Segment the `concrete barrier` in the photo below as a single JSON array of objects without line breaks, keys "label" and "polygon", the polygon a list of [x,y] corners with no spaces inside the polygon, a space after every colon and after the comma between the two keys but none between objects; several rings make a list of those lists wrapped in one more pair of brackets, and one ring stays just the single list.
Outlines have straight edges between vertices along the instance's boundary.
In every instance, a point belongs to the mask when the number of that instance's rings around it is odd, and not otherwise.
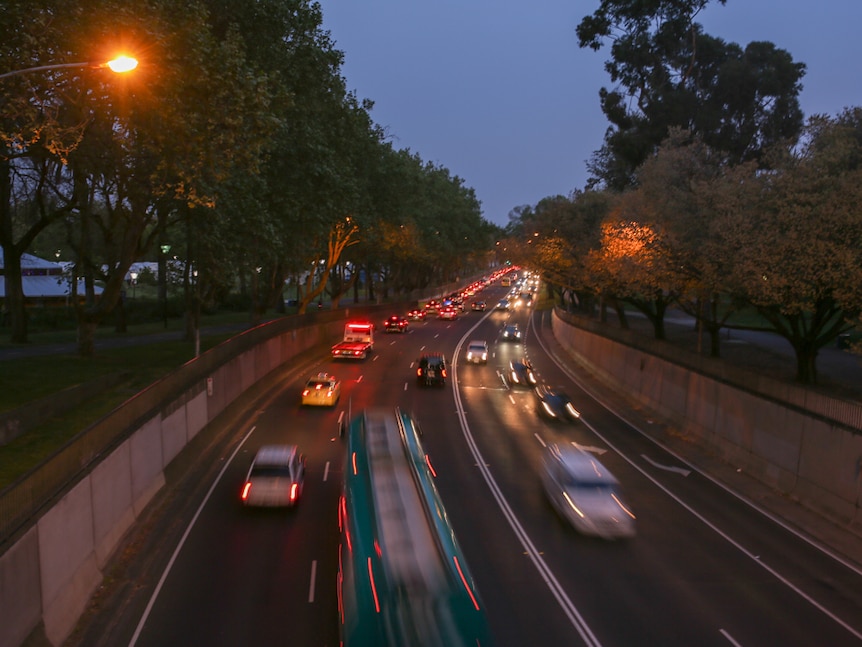
[{"label": "concrete barrier", "polygon": [[[140,420],[127,438],[94,464],[93,468],[56,500],[53,505],[0,556],[0,647],[20,646],[35,631],[54,646],[65,642],[102,578],[103,570],[127,531],[165,483],[164,470],[204,427],[220,415],[235,399],[294,356],[313,347],[342,338],[344,315],[329,322],[286,331],[256,343],[248,343],[241,353],[212,364],[206,373],[197,369],[193,362],[180,369],[200,373],[190,382],[174,375],[135,397],[113,414],[114,422],[101,421],[101,426],[121,425]],[[152,407],[146,400],[159,400],[173,390],[172,398],[161,401],[156,411],[142,416]],[[174,385],[186,385],[178,395]]]},{"label": "concrete barrier", "polygon": [[[770,383],[769,378],[731,380],[725,368],[720,376],[712,376],[706,371],[698,371],[565,321],[555,311],[552,324],[555,337],[578,362],[586,366],[604,383],[635,398],[639,403],[664,417],[695,441],[714,450],[727,461],[776,489],[796,498],[802,503],[845,524],[862,528],[862,430],[850,426],[844,421],[858,419],[845,402],[831,404],[820,393],[812,400],[798,393],[799,387],[791,389]],[[800,401],[816,401],[817,411],[812,412],[799,405]],[[840,412],[841,419],[830,419],[828,411]],[[787,401],[777,400],[778,395],[786,393]],[[764,386],[761,391],[752,385]]]}]

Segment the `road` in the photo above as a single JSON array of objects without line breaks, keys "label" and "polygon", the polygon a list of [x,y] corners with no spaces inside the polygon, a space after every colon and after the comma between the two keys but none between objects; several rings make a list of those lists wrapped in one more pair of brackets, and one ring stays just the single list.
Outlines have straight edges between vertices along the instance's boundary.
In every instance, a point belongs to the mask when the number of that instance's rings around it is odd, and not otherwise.
[{"label": "road", "polygon": [[[310,356],[289,369],[280,387],[238,417],[228,442],[200,481],[172,493],[166,506],[174,514],[155,520],[133,550],[139,565],[103,604],[110,619],[96,619],[77,636],[78,645],[283,645],[338,646],[335,585],[338,534],[336,508],[344,459],[336,418],[369,406],[398,406],[416,418],[437,477],[438,488],[478,586],[498,646],[553,645],[862,645],[862,573],[853,563],[830,554],[764,514],[638,431],[647,421],[587,393],[593,389],[567,367],[553,341],[546,318],[526,311],[466,313],[453,322],[433,320],[412,325],[406,334],[379,335],[372,358],[357,363]],[[621,482],[625,496],[637,516],[637,538],[612,543],[577,535],[549,507],[538,484],[542,447],[549,442],[575,442],[594,451]],[[254,511],[241,508],[236,497],[255,449],[270,442],[296,442],[307,456],[308,478],[302,504],[289,511]],[[528,354],[543,382],[565,388],[583,414],[576,424],[552,424],[537,416],[533,392],[509,385],[503,377],[509,360]],[[309,373],[331,371],[343,381],[342,400],[334,410],[302,409],[298,394]],[[453,360],[451,382],[443,389],[419,388],[413,379],[415,362],[422,351],[440,351]],[[493,353],[487,365],[468,365],[460,360],[461,347],[472,338],[487,339]],[[526,333],[524,344],[497,341],[503,323],[517,322]],[[505,289],[491,285],[481,297],[495,304]]]}]

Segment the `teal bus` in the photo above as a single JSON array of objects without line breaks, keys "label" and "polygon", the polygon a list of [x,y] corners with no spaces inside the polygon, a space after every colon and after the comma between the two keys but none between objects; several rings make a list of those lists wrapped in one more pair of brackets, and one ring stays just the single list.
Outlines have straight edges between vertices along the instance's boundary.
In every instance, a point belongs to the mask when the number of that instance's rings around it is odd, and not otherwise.
[{"label": "teal bus", "polygon": [[411,417],[397,410],[367,410],[350,422],[345,433],[347,450],[343,492],[339,502],[338,517],[341,536],[339,550],[338,593],[341,645],[348,647],[487,647],[493,644],[482,603],[433,481],[434,472],[421,446],[418,429]]}]

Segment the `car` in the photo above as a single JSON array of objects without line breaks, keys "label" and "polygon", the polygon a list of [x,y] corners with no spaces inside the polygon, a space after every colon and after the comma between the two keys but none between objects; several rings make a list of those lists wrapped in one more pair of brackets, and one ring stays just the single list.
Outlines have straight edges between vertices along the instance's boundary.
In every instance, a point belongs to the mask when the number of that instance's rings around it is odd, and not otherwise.
[{"label": "car", "polygon": [[574,421],[580,419],[580,413],[575,407],[571,400],[564,392],[550,388],[545,385],[542,385],[536,388],[537,404],[537,409],[539,413],[552,420],[570,420]]},{"label": "car", "polygon": [[307,380],[301,395],[301,406],[335,406],[340,397],[341,387],[341,382],[331,375],[326,373],[319,373]]},{"label": "car", "polygon": [[409,320],[406,318],[396,314],[393,314],[384,321],[384,328],[387,333],[396,332],[401,333],[406,332],[409,325]]},{"label": "car", "polygon": [[457,309],[453,306],[449,306],[440,309],[438,313],[438,318],[446,320],[453,320],[457,319],[458,313]]},{"label": "car", "polygon": [[521,292],[515,296],[515,300],[514,303],[515,307],[526,306],[528,307],[532,305],[532,294],[525,292]]},{"label": "car", "polygon": [[466,354],[466,361],[469,363],[479,363],[483,364],[487,363],[489,351],[487,342],[484,340],[471,340],[468,344]]},{"label": "car", "polygon": [[635,533],[635,516],[621,496],[619,483],[601,462],[591,454],[573,445],[561,444],[548,444],[544,453],[541,480],[546,496],[560,515],[582,534],[596,536],[608,539],[633,537]]},{"label": "car", "polygon": [[437,312],[437,311],[442,305],[436,300],[433,299],[425,304],[424,308],[426,312],[433,313]]},{"label": "car", "polygon": [[495,309],[500,310],[509,310],[510,308],[510,303],[508,299],[504,298],[499,301],[496,306]]},{"label": "car", "polygon": [[418,362],[417,371],[417,382],[423,386],[444,386],[447,375],[446,362],[444,356],[439,353],[426,353],[421,356]]},{"label": "car", "polygon": [[471,302],[471,311],[479,311],[484,312],[486,309],[486,301],[480,300]]},{"label": "car", "polygon": [[407,319],[414,321],[424,321],[426,317],[426,311],[422,309],[411,309],[407,314]]},{"label": "car", "polygon": [[514,360],[510,362],[509,371],[509,377],[510,383],[520,386],[531,388],[536,387],[537,381],[532,365],[528,359]]},{"label": "car", "polygon": [[514,341],[516,342],[521,340],[521,332],[517,324],[509,324],[504,327],[502,331],[501,336],[503,341]]},{"label": "car", "polygon": [[291,507],[298,503],[302,494],[306,467],[305,459],[296,445],[265,445],[258,450],[252,462],[241,490],[240,500],[244,506],[276,507]]}]

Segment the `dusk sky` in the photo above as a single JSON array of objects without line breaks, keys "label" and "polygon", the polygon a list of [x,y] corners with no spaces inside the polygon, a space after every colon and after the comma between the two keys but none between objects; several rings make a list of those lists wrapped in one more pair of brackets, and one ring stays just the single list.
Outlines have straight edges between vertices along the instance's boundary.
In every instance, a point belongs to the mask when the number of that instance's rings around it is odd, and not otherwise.
[{"label": "dusk sky", "polygon": [[[598,90],[611,84],[603,66],[607,53],[578,48],[575,29],[580,20],[600,6],[598,0],[535,0],[529,4],[512,0],[320,0],[326,28],[345,57],[343,72],[350,90],[375,102],[371,118],[384,129],[397,149],[409,149],[426,161],[446,167],[476,191],[485,219],[504,226],[513,207],[535,204],[543,198],[583,188],[587,179],[586,160],[601,146],[607,122],[599,107]],[[754,40],[770,41],[807,66],[800,100],[805,117],[819,113],[835,115],[846,107],[862,105],[862,0],[728,0],[726,7],[714,2],[698,19],[706,33],[743,46]]]}]

